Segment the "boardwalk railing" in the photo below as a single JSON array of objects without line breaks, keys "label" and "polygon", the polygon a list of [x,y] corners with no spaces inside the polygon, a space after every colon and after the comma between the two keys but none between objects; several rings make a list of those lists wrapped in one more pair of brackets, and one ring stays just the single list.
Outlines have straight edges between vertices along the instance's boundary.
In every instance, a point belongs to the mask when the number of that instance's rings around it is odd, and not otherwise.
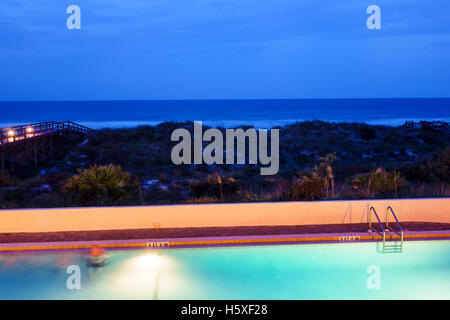
[{"label": "boardwalk railing", "polygon": [[31,139],[45,135],[68,132],[85,133],[92,131],[92,129],[76,123],[69,121],[59,122],[52,121],[48,122],[45,122],[30,124],[9,127],[0,129],[0,145],[6,145]]}]

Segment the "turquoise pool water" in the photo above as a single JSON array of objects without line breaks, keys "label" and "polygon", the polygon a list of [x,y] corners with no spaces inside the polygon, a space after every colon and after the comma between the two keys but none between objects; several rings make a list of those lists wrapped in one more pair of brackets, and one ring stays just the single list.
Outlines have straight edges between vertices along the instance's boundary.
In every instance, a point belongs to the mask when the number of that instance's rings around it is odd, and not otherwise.
[{"label": "turquoise pool water", "polygon": [[[406,242],[401,253],[381,253],[379,245],[374,243],[320,244],[240,247],[121,251],[109,252],[111,260],[105,267],[94,269],[87,266],[84,259],[85,253],[27,254],[23,255],[0,255],[0,299],[7,299],[450,299],[450,241],[426,241],[420,242]],[[79,265],[81,289],[69,290],[66,286],[67,278],[71,275],[66,272],[69,265]]]}]

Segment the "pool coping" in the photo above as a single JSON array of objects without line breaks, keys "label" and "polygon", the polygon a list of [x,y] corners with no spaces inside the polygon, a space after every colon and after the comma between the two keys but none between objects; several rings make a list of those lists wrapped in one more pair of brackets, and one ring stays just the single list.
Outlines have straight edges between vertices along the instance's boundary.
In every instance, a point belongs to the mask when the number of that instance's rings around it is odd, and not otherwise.
[{"label": "pool coping", "polygon": [[[43,251],[61,251],[88,250],[94,246],[98,246],[110,250],[139,249],[164,249],[185,248],[227,246],[300,244],[327,243],[336,243],[379,242],[383,239],[382,234],[377,232],[352,232],[348,233],[326,233],[304,234],[259,235],[243,236],[188,237],[182,238],[133,239],[131,240],[104,240],[82,241],[40,242],[16,243],[0,243],[0,254]],[[409,231],[404,234],[404,241],[431,240],[450,240],[450,230],[437,230],[435,231]],[[394,231],[386,233],[386,242],[391,241],[401,241],[400,235]]]}]

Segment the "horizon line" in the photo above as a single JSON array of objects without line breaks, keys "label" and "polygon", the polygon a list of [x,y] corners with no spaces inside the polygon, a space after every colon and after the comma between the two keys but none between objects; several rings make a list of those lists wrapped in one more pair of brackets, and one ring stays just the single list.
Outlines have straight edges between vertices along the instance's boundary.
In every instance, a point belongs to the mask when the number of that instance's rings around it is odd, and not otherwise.
[{"label": "horizon line", "polygon": [[358,98],[225,98],[203,99],[199,98],[175,99],[84,99],[62,100],[55,99],[45,100],[38,99],[34,100],[0,100],[0,103],[17,103],[40,102],[129,102],[131,101],[136,102],[159,101],[157,102],[176,101],[277,101],[282,100],[286,101],[299,100],[439,100],[450,99],[450,95],[449,97],[402,97],[404,98],[396,97]]}]

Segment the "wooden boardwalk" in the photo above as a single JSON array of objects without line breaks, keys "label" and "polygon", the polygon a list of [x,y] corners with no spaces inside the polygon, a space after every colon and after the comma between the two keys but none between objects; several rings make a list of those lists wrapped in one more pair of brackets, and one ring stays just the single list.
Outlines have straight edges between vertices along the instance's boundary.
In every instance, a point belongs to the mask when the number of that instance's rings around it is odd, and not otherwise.
[{"label": "wooden boardwalk", "polygon": [[36,167],[39,161],[44,161],[52,157],[58,139],[68,133],[73,133],[84,134],[92,131],[92,129],[70,121],[59,122],[52,121],[14,126],[0,129],[0,147],[1,169],[5,169],[7,160],[10,162],[14,162],[19,159],[24,160],[32,160]]}]

